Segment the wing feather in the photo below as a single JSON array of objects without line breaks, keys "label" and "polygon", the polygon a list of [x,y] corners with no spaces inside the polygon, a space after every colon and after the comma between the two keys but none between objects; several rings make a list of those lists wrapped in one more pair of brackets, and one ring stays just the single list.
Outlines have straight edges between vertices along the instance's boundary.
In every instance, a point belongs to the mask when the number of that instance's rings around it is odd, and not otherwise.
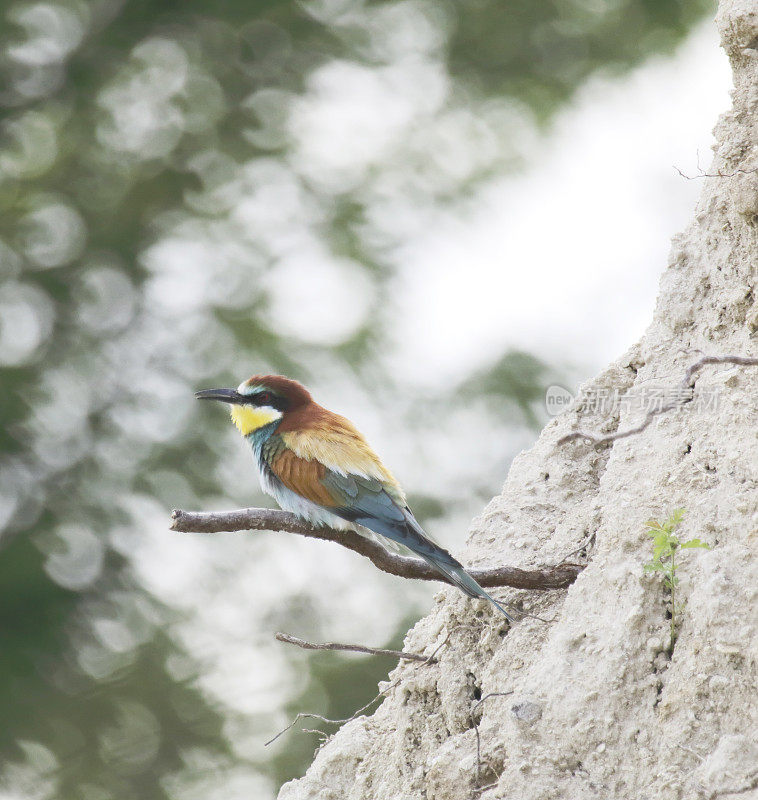
[{"label": "wing feather", "polygon": [[311,403],[307,427],[295,427],[294,423],[280,426],[272,440],[276,440],[276,451],[272,451],[268,465],[274,477],[294,493],[328,510],[340,518],[355,523],[392,542],[407,548],[424,559],[468,595],[488,599],[512,621],[510,614],[481,587],[452,555],[428,537],[409,509],[402,489],[362,436],[348,420]]},{"label": "wing feather", "polygon": [[384,465],[359,431],[345,418],[322,409],[322,414],[306,429],[282,431],[280,435],[287,449],[291,450],[295,455],[307,461],[314,461],[321,464],[328,470],[343,476],[355,479],[366,479],[378,481],[389,495],[401,506],[405,506],[406,500],[404,492],[392,474]]}]

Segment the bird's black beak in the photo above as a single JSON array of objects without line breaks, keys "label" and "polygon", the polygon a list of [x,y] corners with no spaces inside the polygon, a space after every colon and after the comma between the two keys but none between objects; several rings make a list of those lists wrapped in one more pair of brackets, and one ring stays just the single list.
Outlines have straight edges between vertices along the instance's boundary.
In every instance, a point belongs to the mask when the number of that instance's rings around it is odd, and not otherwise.
[{"label": "bird's black beak", "polygon": [[232,404],[244,403],[249,402],[249,398],[241,394],[234,389],[222,388],[217,388],[213,389],[208,389],[195,392],[196,399],[209,399],[216,400]]}]

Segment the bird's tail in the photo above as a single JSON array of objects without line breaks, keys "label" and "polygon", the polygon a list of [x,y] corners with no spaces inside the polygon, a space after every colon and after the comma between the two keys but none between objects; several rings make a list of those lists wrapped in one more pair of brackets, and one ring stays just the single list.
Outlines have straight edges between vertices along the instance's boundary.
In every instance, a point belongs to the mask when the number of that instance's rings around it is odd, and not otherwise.
[{"label": "bird's tail", "polygon": [[435,569],[443,575],[454,585],[470,597],[487,599],[511,622],[516,622],[515,618],[499,603],[484,590],[479,584],[449,552],[431,539],[420,526],[410,510],[407,506],[404,510],[405,523],[404,528],[404,536],[399,540],[396,532],[394,538],[415,553],[423,558]]},{"label": "bird's tail", "polygon": [[453,584],[470,597],[488,599],[510,622],[516,622],[515,618],[497,601],[483,589],[475,579],[467,573],[464,567],[445,551],[442,551],[449,557],[443,560],[425,554],[425,559],[437,570],[448,578]]}]

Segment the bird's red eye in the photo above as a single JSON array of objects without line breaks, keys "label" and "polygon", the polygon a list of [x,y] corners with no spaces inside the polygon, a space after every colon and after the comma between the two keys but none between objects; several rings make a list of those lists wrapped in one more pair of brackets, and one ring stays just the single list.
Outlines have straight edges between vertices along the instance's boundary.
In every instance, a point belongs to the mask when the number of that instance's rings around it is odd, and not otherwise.
[{"label": "bird's red eye", "polygon": [[263,392],[258,395],[258,399],[261,405],[267,405],[271,402],[272,396],[270,392]]}]

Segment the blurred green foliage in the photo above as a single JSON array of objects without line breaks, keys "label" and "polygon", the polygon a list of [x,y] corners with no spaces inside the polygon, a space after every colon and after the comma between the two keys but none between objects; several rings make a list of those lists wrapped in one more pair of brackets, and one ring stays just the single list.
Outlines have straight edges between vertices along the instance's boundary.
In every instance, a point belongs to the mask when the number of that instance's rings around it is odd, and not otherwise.
[{"label": "blurred green foliage", "polygon": [[[250,503],[252,485],[230,486],[229,436],[223,415],[203,414],[192,406],[191,390],[271,368],[326,387],[359,385],[378,418],[390,418],[418,448],[433,435],[435,425],[418,410],[428,404],[449,415],[480,397],[483,427],[536,426],[541,394],[552,370],[526,353],[506,353],[486,370],[477,365],[447,392],[433,397],[396,383],[386,364],[393,349],[393,255],[408,208],[455,202],[486,176],[519,163],[518,126],[544,125],[585,79],[600,70],[620,71],[674,46],[710,5],[698,0],[553,0],[549,2],[238,2],[83,0],[13,2],[0,5],[0,368],[0,548],[0,755],[9,796],[93,800],[268,796],[278,783],[303,771],[312,752],[299,744],[269,754],[239,747],[240,730],[267,734],[296,707],[339,716],[370,699],[386,666],[354,659],[283,657],[298,665],[292,691],[259,714],[222,703],[203,680],[211,670],[203,639],[189,635],[199,611],[154,591],[146,576],[155,566],[149,530],[161,530],[172,504]],[[340,133],[339,119],[319,132],[313,106],[380,86],[389,98],[424,80],[419,96],[409,95],[406,120],[389,139],[334,159],[314,145]],[[499,485],[509,453],[504,448],[496,462],[481,461],[454,494],[417,481],[420,516],[442,518],[464,497],[475,503]],[[287,596],[271,602],[267,630],[305,620],[317,633],[330,606],[312,608],[312,597]],[[299,319],[346,284],[342,310],[307,328]],[[470,158],[446,157],[429,133],[444,121]],[[410,601],[396,609],[386,639],[405,629]],[[269,558],[252,544],[248,558]]]}]

